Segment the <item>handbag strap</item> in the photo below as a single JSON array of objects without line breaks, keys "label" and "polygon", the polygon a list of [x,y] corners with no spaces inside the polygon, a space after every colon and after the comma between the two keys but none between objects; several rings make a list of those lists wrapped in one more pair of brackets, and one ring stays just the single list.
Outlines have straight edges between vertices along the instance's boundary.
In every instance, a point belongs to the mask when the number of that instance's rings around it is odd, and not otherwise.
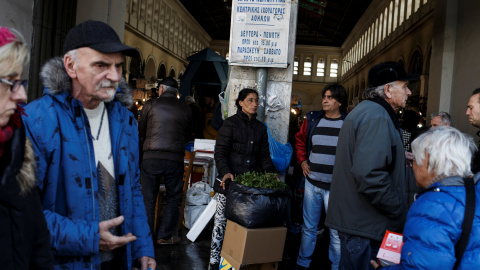
[{"label": "handbag strap", "polygon": [[472,177],[464,178],[464,182],[466,193],[465,213],[464,218],[462,225],[462,231],[461,236],[459,240],[455,246],[455,254],[456,260],[455,265],[453,269],[457,269],[459,265],[467,246],[469,239],[470,233],[472,228],[475,211],[475,185]]}]

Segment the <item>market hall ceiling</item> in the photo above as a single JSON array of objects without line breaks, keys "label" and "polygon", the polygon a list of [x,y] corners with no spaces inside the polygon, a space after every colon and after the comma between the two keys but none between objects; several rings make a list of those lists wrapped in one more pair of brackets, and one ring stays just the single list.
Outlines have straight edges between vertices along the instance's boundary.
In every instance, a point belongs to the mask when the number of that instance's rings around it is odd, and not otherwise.
[{"label": "market hall ceiling", "polygon": [[[299,0],[299,4],[297,30],[296,44],[302,45],[331,46],[340,47],[348,36],[359,19],[370,4],[372,0],[335,0],[327,1],[305,0]],[[229,40],[231,17],[232,0],[179,0],[190,13],[211,37],[216,40]]]}]

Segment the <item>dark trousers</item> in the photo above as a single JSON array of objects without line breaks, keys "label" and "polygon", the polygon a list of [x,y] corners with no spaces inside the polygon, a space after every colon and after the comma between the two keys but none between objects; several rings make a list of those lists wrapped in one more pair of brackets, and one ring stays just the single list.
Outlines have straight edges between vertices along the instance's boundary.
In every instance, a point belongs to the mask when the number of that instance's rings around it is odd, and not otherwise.
[{"label": "dark trousers", "polygon": [[166,191],[166,204],[163,216],[157,234],[157,239],[170,239],[176,227],[179,217],[179,208],[182,198],[183,180],[184,166],[183,162],[179,162],[162,159],[147,159],[142,162],[141,178],[142,192],[144,200],[148,222],[152,235],[155,235],[154,229],[155,209],[155,205],[162,177],[163,177]]},{"label": "dark trousers", "polygon": [[340,243],[341,249],[341,253],[339,267],[340,270],[362,270],[360,269],[370,270],[374,268],[370,265],[370,260],[376,260],[376,257],[381,244],[381,242],[374,240],[349,234],[339,232]]}]

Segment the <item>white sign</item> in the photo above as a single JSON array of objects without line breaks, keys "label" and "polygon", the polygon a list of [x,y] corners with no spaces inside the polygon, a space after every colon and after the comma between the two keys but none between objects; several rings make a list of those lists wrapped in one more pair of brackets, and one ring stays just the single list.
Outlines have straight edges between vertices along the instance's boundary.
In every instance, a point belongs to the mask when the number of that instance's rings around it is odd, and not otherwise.
[{"label": "white sign", "polygon": [[233,0],[232,4],[232,8],[229,61],[230,65],[235,65],[261,67],[270,67],[287,68],[288,43],[288,38],[290,22],[290,15],[291,1],[287,0]]}]

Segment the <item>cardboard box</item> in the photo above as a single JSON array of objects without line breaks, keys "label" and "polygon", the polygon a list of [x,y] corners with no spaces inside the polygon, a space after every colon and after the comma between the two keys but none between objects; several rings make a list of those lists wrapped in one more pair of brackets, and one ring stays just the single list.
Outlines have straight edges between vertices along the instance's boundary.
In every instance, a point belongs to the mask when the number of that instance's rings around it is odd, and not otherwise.
[{"label": "cardboard box", "polygon": [[[240,270],[241,265],[250,265],[277,262],[281,262],[285,243],[287,229],[284,227],[277,227],[248,229],[230,220],[227,220],[226,228],[221,256],[231,264],[235,270]],[[263,268],[251,268],[254,269],[265,269]]]},{"label": "cardboard box", "polygon": [[277,270],[278,268],[279,262],[273,262],[257,264],[253,264],[245,266],[242,266],[241,269],[237,269],[233,267],[230,263],[223,258],[221,258],[221,260],[219,270]]},{"label": "cardboard box", "polygon": [[377,252],[377,257],[378,261],[381,266],[388,266],[400,263],[401,255],[401,251],[403,244],[403,235],[393,232],[387,230],[386,232],[378,253]]}]

